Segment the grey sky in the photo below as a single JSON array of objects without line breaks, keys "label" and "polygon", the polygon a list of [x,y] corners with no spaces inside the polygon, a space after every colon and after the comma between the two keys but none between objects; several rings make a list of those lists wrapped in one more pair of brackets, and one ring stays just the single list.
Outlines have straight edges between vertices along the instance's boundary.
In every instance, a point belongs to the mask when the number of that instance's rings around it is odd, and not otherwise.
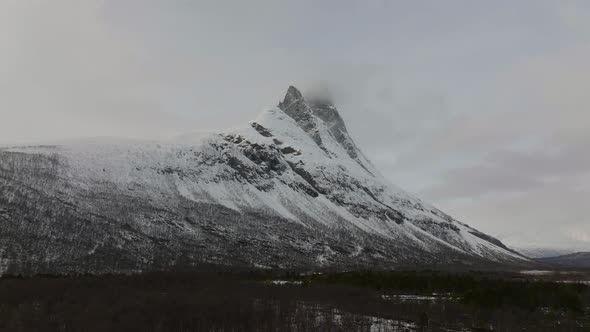
[{"label": "grey sky", "polygon": [[142,138],[161,138],[196,130],[228,127],[253,119],[262,108],[276,105],[290,83],[305,89],[319,82],[330,86],[340,111],[358,144],[390,180],[447,211],[454,216],[513,245],[590,248],[590,97],[590,3],[586,1],[351,1],[314,1],[64,0],[3,0],[0,4],[0,143],[8,144],[93,136],[116,136]]}]

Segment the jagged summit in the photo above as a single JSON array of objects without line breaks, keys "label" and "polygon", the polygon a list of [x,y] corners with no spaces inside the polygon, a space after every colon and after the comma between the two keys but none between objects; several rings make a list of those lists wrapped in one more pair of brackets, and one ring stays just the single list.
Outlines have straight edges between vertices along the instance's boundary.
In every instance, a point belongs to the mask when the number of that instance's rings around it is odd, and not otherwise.
[{"label": "jagged summit", "polygon": [[289,87],[282,102],[279,103],[278,107],[297,120],[297,119],[305,117],[295,112],[307,113],[311,113],[326,123],[331,130],[333,129],[337,131],[347,133],[346,126],[337,109],[330,98],[315,97],[309,100],[305,99],[300,91],[295,86],[289,86]]},{"label": "jagged summit", "polygon": [[309,104],[325,107],[334,106],[331,95],[326,89],[312,94],[311,98],[305,98],[299,89],[291,85],[287,90],[282,102],[279,103],[279,107],[282,109],[289,107],[292,103],[299,100],[303,100]]},{"label": "jagged summit", "polygon": [[321,148],[330,156],[330,152],[324,147],[321,129],[322,125],[326,127],[329,133],[347,153],[351,159],[352,158],[371,174],[375,172],[370,170],[372,167],[366,158],[362,157],[359,150],[349,134],[344,121],[340,115],[337,109],[329,98],[317,98],[307,101],[298,89],[291,85],[288,89],[284,99],[278,106],[282,110],[299,124],[317,144]]},{"label": "jagged summit", "polygon": [[282,102],[278,104],[280,109],[285,109],[291,105],[296,101],[304,99],[302,94],[297,88],[293,86],[289,86],[289,87]]}]

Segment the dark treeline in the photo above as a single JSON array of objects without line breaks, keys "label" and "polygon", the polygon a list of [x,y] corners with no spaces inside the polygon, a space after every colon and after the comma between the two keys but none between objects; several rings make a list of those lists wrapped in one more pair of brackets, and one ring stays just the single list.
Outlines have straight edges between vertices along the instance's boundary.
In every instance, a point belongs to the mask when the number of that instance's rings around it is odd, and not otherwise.
[{"label": "dark treeline", "polygon": [[403,293],[417,294],[450,293],[460,296],[464,303],[488,308],[517,307],[530,310],[534,310],[543,308],[560,309],[581,313],[590,305],[587,301],[590,287],[581,283],[563,283],[544,280],[534,280],[517,274],[485,272],[455,273],[431,271],[376,272],[370,271],[318,274],[308,276],[286,275],[296,280],[300,280],[307,283],[311,282],[329,284],[336,284],[370,288],[396,294]]},{"label": "dark treeline", "polygon": [[[589,304],[587,287],[534,281],[489,274],[469,273],[403,272],[367,272],[331,273],[305,275],[280,271],[244,271],[212,270],[208,272],[179,272],[97,276],[85,275],[62,277],[58,276],[6,277],[0,279],[0,331],[463,331],[467,330],[490,331],[588,331],[590,318],[586,308]],[[407,301],[382,298],[383,294],[426,294],[448,292],[460,294],[463,300]],[[275,285],[271,280],[292,280],[302,282],[298,284]],[[569,304],[571,292],[582,304],[582,309],[576,304]],[[538,299],[520,301],[521,296]],[[544,300],[543,306],[536,308]]]}]

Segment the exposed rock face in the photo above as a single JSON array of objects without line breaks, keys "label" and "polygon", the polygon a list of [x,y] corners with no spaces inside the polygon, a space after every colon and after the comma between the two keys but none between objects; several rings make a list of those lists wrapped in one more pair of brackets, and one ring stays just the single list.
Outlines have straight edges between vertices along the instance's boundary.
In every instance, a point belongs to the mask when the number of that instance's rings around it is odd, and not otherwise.
[{"label": "exposed rock face", "polygon": [[[323,100],[311,101],[307,102],[303,97],[299,90],[292,86],[290,86],[283,101],[278,107],[291,117],[312,137],[319,147],[325,150],[329,156],[329,151],[326,151],[322,144],[321,135],[319,135],[317,128],[317,121],[322,121],[328,129],[329,132],[333,137],[344,149],[349,156],[363,167],[368,170],[359,157],[359,151],[355,144],[349,135],[345,124],[336,108],[331,102]],[[366,158],[362,158],[367,162]]]},{"label": "exposed rock face", "polygon": [[424,264],[528,264],[527,260],[506,248],[500,241],[471,228],[388,183],[356,147],[334,105],[324,102],[307,102],[296,88],[290,87],[279,107],[266,110],[255,121],[239,129],[168,142],[77,142],[55,146],[26,146],[0,149],[0,273],[53,273],[84,272],[99,273],[165,269],[175,266],[193,266],[202,262],[234,265],[297,268],[389,268],[401,265]]},{"label": "exposed rock face", "polygon": [[284,99],[279,105],[279,108],[296,121],[296,122],[313,140],[329,157],[330,153],[324,146],[318,127],[318,118],[314,116],[313,110],[305,101],[301,93],[295,87],[290,86]]}]

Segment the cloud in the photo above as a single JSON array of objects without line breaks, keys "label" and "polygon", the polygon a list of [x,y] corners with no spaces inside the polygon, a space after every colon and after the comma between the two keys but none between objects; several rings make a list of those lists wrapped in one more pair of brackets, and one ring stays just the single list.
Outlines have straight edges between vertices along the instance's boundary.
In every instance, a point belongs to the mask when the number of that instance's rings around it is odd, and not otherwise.
[{"label": "cloud", "polygon": [[588,191],[580,189],[590,187],[590,155],[587,151],[590,144],[590,104],[584,87],[590,84],[588,60],[590,48],[578,45],[556,51],[520,59],[498,75],[495,88],[489,92],[492,99],[501,99],[493,112],[482,114],[476,112],[466,113],[447,123],[421,140],[417,147],[430,152],[422,154],[411,154],[398,166],[404,169],[423,162],[444,165],[448,159],[451,166],[439,170],[439,175],[418,192],[438,205],[454,210],[458,218],[475,222],[493,234],[498,234],[511,243],[550,243],[556,246],[574,246],[590,248],[586,236],[590,222],[590,209],[582,202],[588,197]]},{"label": "cloud", "polygon": [[440,180],[423,193],[432,199],[439,201],[466,198],[480,198],[490,194],[520,192],[524,193],[536,190],[541,190],[550,182],[554,183],[569,178],[583,175],[590,172],[590,154],[586,153],[588,148],[586,144],[568,145],[562,150],[549,154],[542,152],[533,153],[524,151],[505,151],[488,154],[479,164],[466,167],[449,169]]},{"label": "cloud", "polygon": [[0,116],[11,121],[1,121],[0,128],[2,141],[24,141],[94,135],[144,135],[151,129],[174,126],[176,122],[170,120],[170,115],[164,112],[156,94],[150,95],[151,90],[160,88],[150,84],[149,79],[136,62],[133,48],[117,35],[102,18],[101,1],[15,1],[2,4],[2,27],[0,31],[0,39],[11,46],[0,57],[0,87],[4,96],[0,102]]},{"label": "cloud", "polygon": [[588,209],[583,207],[588,196],[588,190],[582,190],[565,186],[561,183],[547,183],[543,189],[534,190],[523,192],[505,192],[487,196],[483,199],[450,200],[445,203],[447,210],[456,216],[480,221],[480,230],[493,233],[508,243],[529,246],[554,247],[563,247],[587,249],[590,244],[584,237],[571,235],[576,234],[587,234],[590,230],[590,223],[588,223]]},{"label": "cloud", "polygon": [[320,82],[327,85],[355,141],[391,181],[449,211],[463,221],[517,244],[539,241],[565,246],[585,238],[571,234],[589,234],[585,198],[590,183],[587,147],[590,143],[590,103],[587,97],[590,50],[590,7],[586,1],[496,1],[485,5],[464,1],[445,2],[341,1],[254,1],[62,0],[7,0],[0,2],[0,92],[0,144],[93,136],[160,138],[197,130],[232,126],[250,120],[264,107],[276,105],[291,83],[305,90]]}]

